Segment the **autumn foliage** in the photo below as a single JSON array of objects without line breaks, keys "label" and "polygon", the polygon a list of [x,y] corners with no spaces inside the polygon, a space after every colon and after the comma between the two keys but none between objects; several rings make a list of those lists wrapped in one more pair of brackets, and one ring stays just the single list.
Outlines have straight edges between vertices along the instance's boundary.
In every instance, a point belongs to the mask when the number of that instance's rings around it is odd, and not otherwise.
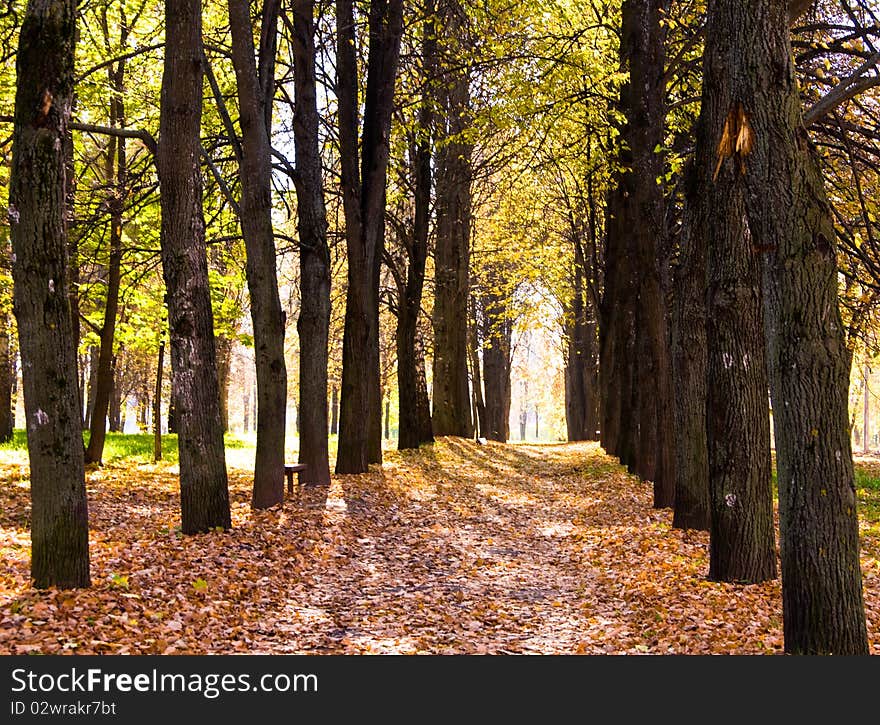
[{"label": "autumn foliage", "polygon": [[[384,468],[361,476],[336,476],[330,488],[306,488],[270,511],[251,511],[249,471],[230,470],[233,530],[183,538],[179,531],[177,477],[173,466],[119,462],[88,473],[93,589],[39,592],[29,585],[28,470],[7,452],[0,467],[0,546],[5,564],[0,576],[0,653],[461,653],[779,653],[783,646],[780,581],[753,586],[708,582],[708,535],[671,529],[671,511],[652,509],[652,487],[627,474],[594,444],[479,446],[466,440],[445,438],[417,452],[388,452]],[[872,652],[880,655],[880,537],[873,491],[863,491],[862,560],[868,629]],[[873,470],[860,462],[861,480]]]}]

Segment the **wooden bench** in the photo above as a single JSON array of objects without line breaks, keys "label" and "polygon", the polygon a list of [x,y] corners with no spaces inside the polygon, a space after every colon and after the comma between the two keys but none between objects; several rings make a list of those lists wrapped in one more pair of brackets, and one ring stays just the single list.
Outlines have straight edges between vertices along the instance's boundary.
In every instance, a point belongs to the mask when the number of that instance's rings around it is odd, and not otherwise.
[{"label": "wooden bench", "polygon": [[288,494],[293,494],[293,473],[304,473],[307,469],[307,465],[298,463],[296,464],[285,464],[285,473],[287,481],[287,490]]}]

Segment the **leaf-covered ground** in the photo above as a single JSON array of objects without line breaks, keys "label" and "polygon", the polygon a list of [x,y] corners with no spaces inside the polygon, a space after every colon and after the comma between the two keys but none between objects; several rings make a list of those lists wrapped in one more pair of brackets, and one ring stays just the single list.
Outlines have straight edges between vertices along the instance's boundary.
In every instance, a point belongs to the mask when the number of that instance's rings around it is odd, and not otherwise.
[{"label": "leaf-covered ground", "polygon": [[[707,535],[671,529],[671,512],[652,510],[650,487],[627,475],[594,444],[487,446],[445,438],[417,453],[388,452],[384,468],[366,475],[336,477],[327,497],[315,488],[299,492],[279,510],[251,513],[248,472],[231,471],[234,530],[191,537],[178,534],[176,477],[169,466],[120,462],[89,473],[93,589],[73,592],[37,592],[28,586],[28,468],[19,462],[0,465],[0,653],[53,652],[106,653],[780,653],[782,644],[780,583],[746,587],[707,581]],[[875,655],[880,649],[880,532],[868,521],[863,526],[863,567],[869,635]]]}]

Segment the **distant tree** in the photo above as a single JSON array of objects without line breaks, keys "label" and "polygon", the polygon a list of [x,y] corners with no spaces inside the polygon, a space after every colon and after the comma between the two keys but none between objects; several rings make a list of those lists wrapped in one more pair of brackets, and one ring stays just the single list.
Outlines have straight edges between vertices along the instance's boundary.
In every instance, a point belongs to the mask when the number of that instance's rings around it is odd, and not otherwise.
[{"label": "distant tree", "polygon": [[36,587],[82,588],[90,584],[88,542],[88,524],[75,345],[68,292],[68,256],[65,206],[68,170],[64,150],[73,100],[76,26],[76,3],[72,0],[31,0],[27,6],[19,36],[9,211],[13,250],[14,308],[18,325],[25,401],[31,486],[31,575]]}]

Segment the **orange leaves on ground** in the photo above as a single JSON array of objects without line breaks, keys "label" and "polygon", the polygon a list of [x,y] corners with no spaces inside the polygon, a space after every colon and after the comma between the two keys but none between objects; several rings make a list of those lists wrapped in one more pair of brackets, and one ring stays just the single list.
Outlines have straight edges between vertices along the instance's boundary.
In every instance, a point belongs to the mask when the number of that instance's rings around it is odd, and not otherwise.
[{"label": "orange leaves on ground", "polygon": [[[329,490],[306,489],[275,510],[251,512],[248,472],[230,475],[234,530],[182,538],[177,527],[177,479],[166,466],[116,466],[89,473],[93,589],[71,592],[38,592],[28,587],[28,491],[20,465],[0,467],[0,544],[5,564],[0,575],[0,652],[159,653],[639,653],[780,652],[782,647],[780,583],[748,587],[707,582],[707,535],[670,529],[671,512],[651,510],[651,487],[627,475],[594,444],[479,447],[465,440],[443,439],[419,452],[387,453],[385,467],[363,476],[338,476]],[[880,652],[880,569],[877,543],[867,531],[863,547],[866,605],[873,652]]]}]

